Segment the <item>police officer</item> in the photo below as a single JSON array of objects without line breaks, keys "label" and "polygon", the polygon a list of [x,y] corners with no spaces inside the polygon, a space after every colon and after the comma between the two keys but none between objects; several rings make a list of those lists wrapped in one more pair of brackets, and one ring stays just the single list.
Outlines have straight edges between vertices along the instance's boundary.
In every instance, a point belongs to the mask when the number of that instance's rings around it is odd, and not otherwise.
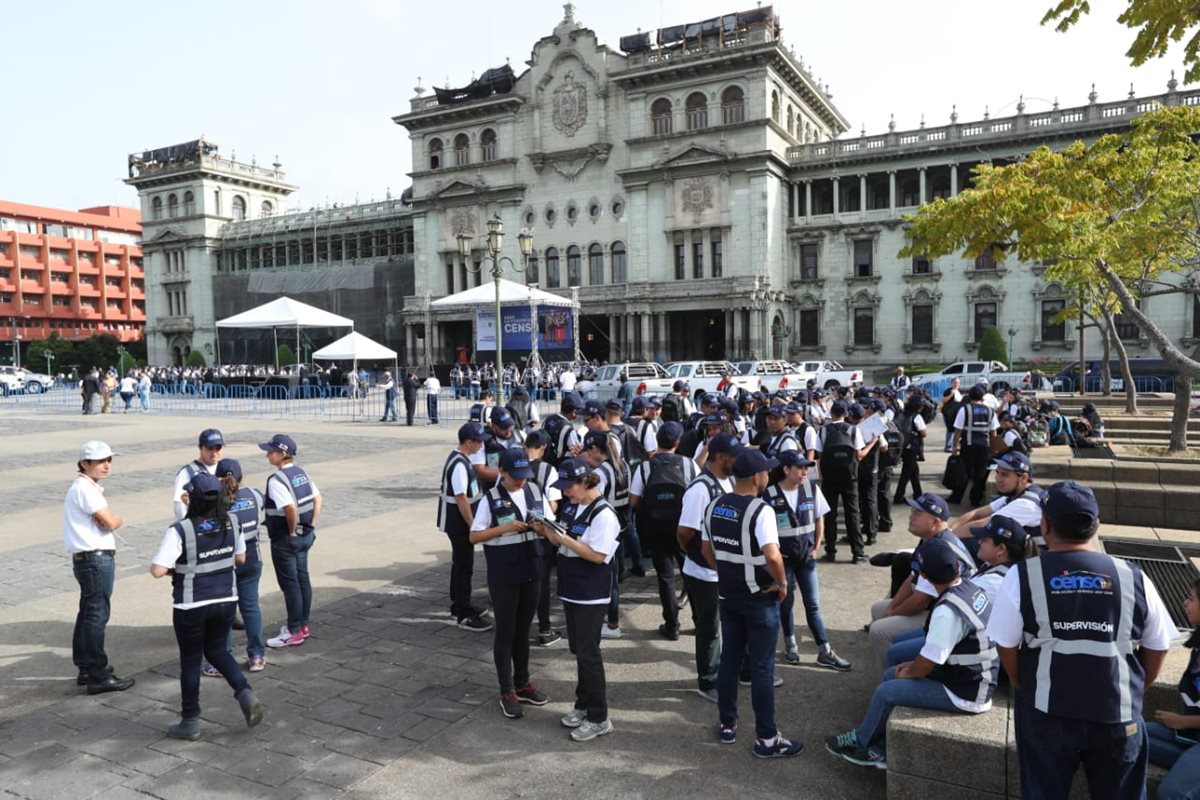
[{"label": "police officer", "polygon": [[[981,386],[972,386],[968,393],[968,403],[958,411],[954,424],[955,431],[952,446],[952,456],[961,454],[971,488],[970,503],[974,507],[981,504],[987,477],[987,469],[991,434],[999,428],[995,412],[983,402],[984,392]],[[952,505],[961,502],[966,489],[966,485],[953,492],[948,499]]]},{"label": "police officer", "polygon": [[859,430],[845,420],[848,410],[847,404],[839,400],[833,403],[830,410],[830,420],[821,427],[821,470],[822,487],[831,509],[826,518],[825,561],[832,562],[836,560],[838,529],[839,499],[843,508],[847,535],[852,552],[852,564],[858,564],[867,561],[862,533],[859,500],[858,464],[868,453],[866,445]]},{"label": "police officer", "polygon": [[183,495],[184,486],[199,472],[214,473],[225,444],[222,433],[214,428],[204,430],[200,433],[198,442],[199,454],[197,458],[180,468],[175,475],[173,491],[173,504],[175,519],[182,519],[186,513],[187,504]]},{"label": "police officer", "polygon": [[181,720],[166,731],[173,738],[194,740],[199,738],[201,660],[205,657],[216,666],[234,692],[249,727],[257,725],[262,719],[262,707],[229,650],[227,641],[231,628],[237,594],[234,574],[235,566],[245,561],[245,541],[221,499],[221,485],[217,478],[202,470],[185,486],[189,504],[184,518],[167,529],[150,567],[150,574],[157,579],[171,574],[173,589],[173,625],[180,652]]},{"label": "police officer", "polygon": [[308,569],[308,554],[315,541],[317,525],[323,502],[319,489],[304,470],[293,462],[298,448],[292,437],[277,433],[270,441],[258,445],[275,471],[267,479],[265,515],[276,577],[284,597],[288,620],[278,635],[267,641],[268,647],[277,648],[300,645],[308,638],[312,593]]},{"label": "police officer", "polygon": [[783,738],[776,726],[774,695],[774,656],[779,628],[779,602],[787,595],[787,583],[774,512],[759,496],[766,489],[769,471],[778,464],[754,448],[741,448],[734,459],[733,472],[736,482],[733,491],[714,499],[705,514],[702,535],[702,553],[710,568],[717,570],[722,637],[722,653],[718,672],[719,740],[727,745],[735,742],[738,724],[738,676],[743,656],[748,651],[756,738],[753,750],[755,757],[765,758],[795,756],[803,751],[804,743]]},{"label": "police officer", "polygon": [[458,429],[458,446],[449,454],[442,470],[441,495],[438,511],[438,529],[447,534],[452,548],[450,583],[450,612],[460,627],[479,632],[491,630],[492,626],[485,613],[471,605],[474,547],[469,538],[470,527],[482,496],[476,466],[471,459],[481,454],[485,441],[491,436],[478,423],[468,422]]},{"label": "police officer", "polygon": [[1145,798],[1148,742],[1141,712],[1144,691],[1156,678],[1176,631],[1154,585],[1138,566],[1100,552],[1093,544],[1099,527],[1099,506],[1091,490],[1070,480],[1050,486],[1043,504],[1042,532],[1049,549],[1038,558],[1022,562],[1004,578],[988,627],[1015,692],[1016,739],[1037,745],[1018,748],[1022,798],[1067,798],[1075,774],[1082,763],[1092,798]]},{"label": "police officer", "polygon": [[[261,611],[259,604],[259,586],[262,570],[262,560],[259,549],[259,535],[265,501],[263,495],[256,489],[242,486],[242,470],[238,461],[226,458],[218,462],[215,474],[222,484],[223,501],[234,519],[245,544],[245,561],[235,569],[238,602],[247,638],[248,667],[250,672],[262,671],[266,664]],[[232,652],[232,629],[228,641],[228,649]]]},{"label": "police officer", "polygon": [[535,520],[532,527],[552,546],[558,548],[559,596],[564,608],[570,650],[577,658],[577,677],[574,709],[559,720],[574,740],[582,743],[610,733],[615,729],[608,717],[607,687],[600,642],[605,612],[610,600],[611,562],[617,550],[620,525],[617,516],[598,491],[599,478],[584,460],[567,457],[559,467],[559,478],[553,485],[563,493],[566,502],[560,510],[560,528]]},{"label": "police officer", "polygon": [[493,652],[500,688],[500,707],[505,717],[512,719],[523,717],[522,703],[541,706],[549,699],[529,681],[529,631],[537,606],[540,580],[539,547],[530,525],[534,514],[550,517],[551,511],[536,483],[527,453],[522,449],[507,449],[500,457],[501,480],[486,492],[470,527],[469,543],[483,545],[487,564],[487,579],[495,623]]}]

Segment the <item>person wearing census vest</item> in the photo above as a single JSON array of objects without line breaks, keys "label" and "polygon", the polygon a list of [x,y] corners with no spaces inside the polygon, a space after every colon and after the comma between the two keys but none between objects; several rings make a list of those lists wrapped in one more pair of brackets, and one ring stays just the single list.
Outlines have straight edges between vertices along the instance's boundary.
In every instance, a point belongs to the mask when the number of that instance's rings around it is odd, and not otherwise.
[{"label": "person wearing census vest", "polygon": [[707,456],[703,470],[688,486],[684,495],[676,536],[678,547],[684,553],[683,578],[694,626],[697,695],[713,703],[719,701],[716,686],[721,651],[718,576],[703,554],[701,532],[706,510],[715,499],[733,490],[732,466],[740,449],[730,432],[721,432],[712,437],[705,446]]},{"label": "person wearing census vest", "polygon": [[200,696],[201,662],[204,657],[216,667],[233,691],[249,727],[257,725],[262,719],[262,707],[230,651],[228,643],[237,596],[235,566],[245,562],[245,539],[227,511],[219,479],[200,471],[186,486],[188,508],[185,517],[167,529],[150,566],[150,573],[156,579],[170,575],[172,580],[173,624],[180,654],[181,720],[166,731],[172,738],[195,740],[200,736]]},{"label": "person wearing census vest", "polygon": [[[928,610],[937,596],[934,586],[919,574],[919,556],[926,543],[935,539],[946,541],[958,556],[961,576],[969,579],[975,572],[975,560],[963,544],[947,526],[949,507],[944,499],[930,492],[907,501],[912,510],[909,517],[908,529],[919,541],[908,562],[911,571],[891,597],[877,601],[870,607],[871,621],[868,626],[872,651],[878,669],[881,673],[885,667],[887,653],[896,636],[922,626]],[[898,569],[904,562],[901,554],[897,554],[896,565]]]},{"label": "person wearing census vest", "polygon": [[560,402],[560,412],[547,415],[542,424],[542,429],[549,437],[545,458],[551,465],[557,468],[562,459],[572,457],[577,453],[580,440],[575,424],[581,404],[577,396],[565,391]]},{"label": "person wearing census vest", "polygon": [[885,446],[881,435],[886,428],[879,419],[860,403],[856,402],[849,406],[847,418],[862,438],[867,449],[865,456],[858,461],[857,469],[859,517],[865,546],[876,544],[879,528],[878,490],[881,446]]},{"label": "person wearing census vest", "polygon": [[482,489],[486,490],[492,488],[499,480],[499,464],[502,454],[509,449],[523,450],[523,443],[518,434],[514,418],[506,408],[495,408],[490,415],[490,424],[486,425],[491,435],[485,442],[483,451],[484,463],[475,465]]},{"label": "person wearing census vest", "polygon": [[523,716],[522,703],[541,706],[549,699],[529,681],[529,631],[536,611],[541,573],[538,538],[529,526],[534,514],[550,517],[552,512],[536,483],[527,453],[522,449],[509,449],[502,454],[499,465],[501,480],[485,493],[470,528],[470,543],[483,545],[487,566],[487,579],[495,623],[493,652],[500,688],[500,707],[505,717],[515,719]]},{"label": "person wearing census vest", "polygon": [[[640,438],[631,443],[634,447],[633,454],[626,446],[626,438],[609,423],[613,419],[620,426],[620,415],[597,401],[588,401],[584,407],[583,415],[585,428],[589,431],[599,431],[607,434],[610,454],[609,465],[625,488],[623,493],[608,498],[622,520],[622,547],[618,554],[618,581],[625,578],[625,555],[629,556],[632,566],[630,572],[637,577],[645,577],[645,560],[635,521],[628,504],[628,486],[634,469],[645,457],[647,451]],[[657,428],[651,420],[646,419],[638,426],[638,430],[648,430],[653,443],[651,449],[656,446],[655,433]]]},{"label": "person wearing census vest", "polygon": [[800,444],[792,431],[787,426],[785,405],[776,405],[768,408],[765,413],[765,422],[768,436],[760,450],[769,458],[778,458],[779,454],[785,451],[796,451],[800,449]]},{"label": "person wearing census vest", "polygon": [[[247,641],[248,668],[250,672],[261,672],[266,665],[261,609],[259,605],[259,586],[263,564],[259,548],[259,539],[265,499],[258,490],[241,485],[243,475],[239,462],[226,458],[217,463],[216,476],[221,482],[224,502],[244,539],[246,547],[246,559],[235,570],[239,608],[244,624]],[[232,629],[227,646],[232,653]]]},{"label": "person wearing census vest", "polygon": [[673,641],[679,638],[679,602],[675,589],[676,575],[681,565],[681,555],[676,539],[684,494],[698,472],[692,460],[675,453],[684,432],[680,422],[670,421],[663,424],[656,435],[657,447],[655,454],[639,465],[631,480],[629,493],[630,505],[636,516],[642,539],[650,544],[651,557],[654,566],[664,621],[658,632],[665,638]]},{"label": "person wearing census vest", "polygon": [[[826,749],[850,763],[882,769],[887,769],[885,734],[889,717],[894,707],[901,706],[959,713],[981,714],[990,710],[998,675],[998,654],[986,630],[993,604],[985,591],[970,580],[962,578],[959,567],[959,555],[946,540],[930,540],[917,556],[921,575],[937,591],[937,598],[924,624],[925,642],[913,660],[886,669],[858,728],[826,739]],[[1034,740],[1021,739],[1022,749],[1035,744]]]},{"label": "person wearing census vest", "polygon": [[994,460],[991,467],[995,472],[995,481],[998,497],[989,503],[966,513],[949,524],[955,535],[964,540],[970,551],[975,552],[978,546],[971,534],[972,527],[986,523],[993,514],[1002,513],[1021,524],[1039,547],[1044,547],[1041,530],[1043,490],[1033,483],[1033,466],[1028,455],[1017,452],[1008,452]]},{"label": "person wearing census vest", "polygon": [[216,465],[220,459],[225,444],[222,433],[216,429],[210,428],[202,431],[199,435],[198,447],[199,451],[197,458],[182,467],[176,472],[173,489],[173,500],[174,518],[178,520],[185,516],[187,508],[187,499],[183,495],[184,486],[198,473],[205,472],[211,475],[215,473]]},{"label": "person wearing census vest", "polygon": [[479,395],[479,402],[474,403],[470,408],[468,414],[468,421],[475,422],[487,427],[491,422],[491,415],[494,410],[494,399],[491,390],[483,390]]},{"label": "person wearing census vest", "polygon": [[706,428],[705,421],[720,408],[719,400],[715,394],[706,394],[701,397],[699,402],[700,410],[692,413],[684,424],[685,434],[678,449],[679,454],[693,459],[701,449],[709,437]]},{"label": "person wearing census vest", "polygon": [[779,602],[788,594],[774,511],[759,497],[768,484],[768,474],[778,463],[752,448],[741,448],[733,463],[734,490],[713,500],[705,512],[702,535],[702,552],[709,566],[717,571],[722,639],[722,652],[718,674],[719,740],[727,745],[735,742],[738,723],[738,675],[744,655],[748,654],[756,738],[752,753],[761,759],[799,755],[805,744],[782,737],[776,725],[774,694],[774,653],[779,630]]},{"label": "person wearing census vest", "polygon": [[1176,630],[1153,582],[1135,565],[1103,553],[1095,545],[1101,511],[1091,490],[1072,481],[1063,481],[1048,488],[1043,505],[1042,530],[1048,549],[1038,557],[1020,563],[1005,576],[987,627],[1013,688],[1016,741],[1038,743],[1034,747],[1018,747],[1021,796],[1027,800],[1068,797],[1075,772],[1083,765],[1091,798],[1145,798],[1148,745],[1141,709],[1145,688],[1156,680]]},{"label": "person wearing census vest", "polygon": [[267,640],[267,646],[274,648],[301,645],[308,638],[312,593],[308,567],[309,552],[315,542],[317,525],[323,501],[318,488],[305,471],[293,462],[298,448],[292,437],[277,433],[269,442],[258,444],[275,472],[268,477],[265,494],[265,525],[270,541],[273,565],[287,611],[287,623],[281,627],[279,635]]},{"label": "person wearing census vest", "polygon": [[613,572],[611,584],[611,599],[607,614],[607,621],[602,631],[604,638],[621,638],[619,611],[622,551],[625,547],[625,533],[628,517],[628,475],[626,466],[620,455],[618,441],[606,431],[594,429],[585,434],[578,456],[593,468],[599,480],[597,489],[616,513],[621,526],[622,542],[613,561]]},{"label": "person wearing census vest", "polygon": [[490,436],[479,423],[467,422],[458,429],[458,447],[448,455],[442,471],[437,523],[439,529],[448,536],[451,546],[450,595],[450,612],[459,626],[471,631],[482,632],[491,630],[492,624],[484,612],[471,604],[474,557],[474,546],[470,541],[470,528],[482,496],[474,458],[482,455],[484,443]]},{"label": "person wearing census vest", "polygon": [[558,551],[558,591],[565,615],[569,648],[578,663],[574,708],[559,720],[574,741],[585,742],[610,733],[615,729],[608,715],[607,685],[601,648],[601,631],[609,602],[613,559],[617,551],[620,527],[617,515],[598,491],[599,478],[585,460],[567,457],[559,466],[558,478],[553,485],[565,497],[559,511],[559,523],[553,526],[536,519],[532,524],[536,532]]},{"label": "person wearing census vest", "polygon": [[1200,783],[1200,578],[1193,583],[1185,604],[1185,610],[1193,630],[1184,646],[1191,650],[1187,666],[1181,676],[1178,686],[1184,708],[1183,714],[1159,709],[1154,714],[1155,721],[1147,724],[1149,742],[1149,763],[1169,770],[1159,785],[1156,796],[1160,800],[1187,800],[1195,797]]},{"label": "person wearing census vest", "polygon": [[800,664],[793,612],[797,587],[801,593],[807,624],[819,650],[816,660],[818,666],[839,671],[849,671],[852,664],[836,654],[831,647],[820,610],[818,581],[815,554],[820,548],[824,530],[824,516],[829,509],[821,489],[808,475],[813,463],[797,450],[781,452],[777,459],[782,467],[783,477],[779,482],[769,485],[763,494],[763,498],[775,514],[787,582],[787,594],[780,606],[781,629],[785,642],[785,660],[790,664]]},{"label": "person wearing census vest", "polygon": [[822,426],[820,441],[820,472],[823,489],[831,508],[826,520],[825,553],[823,558],[827,562],[835,562],[837,549],[839,501],[843,509],[847,536],[852,552],[851,564],[866,562],[859,497],[858,464],[868,455],[867,446],[859,430],[845,419],[849,409],[846,403],[840,400],[833,403],[830,410],[830,419]]},{"label": "person wearing census vest", "polygon": [[[536,544],[539,550],[539,592],[537,608],[538,632],[537,645],[547,647],[562,641],[562,635],[553,628],[550,612],[551,584],[551,571],[556,563],[556,551],[539,537]],[[558,478],[556,469],[542,459],[550,439],[543,430],[530,430],[525,439],[525,447],[534,476],[531,481],[538,487],[552,512],[557,513],[562,502],[562,493],[552,485]]]},{"label": "person wearing census vest", "polygon": [[[971,387],[967,395],[968,401],[957,413],[954,424],[955,433],[952,445],[952,456],[962,455],[970,488],[970,504],[977,507],[981,504],[987,480],[987,470],[991,436],[999,427],[995,412],[984,402],[984,388],[978,385]],[[951,504],[960,503],[966,490],[965,486],[953,492],[948,499]]]},{"label": "person wearing census vest", "polygon": [[895,416],[894,421],[904,437],[904,445],[901,454],[901,470],[892,503],[898,505],[906,501],[906,489],[911,486],[913,497],[922,494],[919,463],[924,458],[924,440],[927,435],[927,426],[921,414],[921,402],[919,398],[911,397],[905,403],[901,412]]}]

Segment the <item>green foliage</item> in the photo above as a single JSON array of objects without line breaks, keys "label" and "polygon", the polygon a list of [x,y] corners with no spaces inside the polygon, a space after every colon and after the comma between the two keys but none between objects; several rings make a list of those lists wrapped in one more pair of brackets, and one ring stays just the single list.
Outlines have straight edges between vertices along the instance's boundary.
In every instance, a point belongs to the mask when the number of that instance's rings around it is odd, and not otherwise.
[{"label": "green foliage", "polygon": [[206,361],[202,353],[198,350],[191,350],[186,359],[186,366],[201,367],[206,366]]},{"label": "green foliage", "polygon": [[279,344],[277,351],[277,361],[280,366],[296,363],[296,358],[294,353],[290,347],[286,344]]},{"label": "green foliage", "polygon": [[982,361],[998,361],[1008,364],[1007,352],[1003,337],[997,327],[989,326],[983,332],[978,350],[978,359]]}]

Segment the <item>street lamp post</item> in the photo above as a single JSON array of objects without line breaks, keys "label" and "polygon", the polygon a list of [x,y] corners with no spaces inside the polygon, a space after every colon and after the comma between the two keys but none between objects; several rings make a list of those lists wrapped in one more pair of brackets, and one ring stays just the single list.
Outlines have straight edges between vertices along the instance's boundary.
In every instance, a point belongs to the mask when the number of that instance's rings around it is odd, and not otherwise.
[{"label": "street lamp post", "polygon": [[118,376],[124,376],[124,371],[123,364],[126,351],[123,346],[118,346],[117,350],[119,355],[118,368]]},{"label": "street lamp post", "polygon": [[1015,335],[1018,333],[1017,329],[1010,327],[1007,332],[1009,337],[1009,346],[1008,351],[1009,369],[1014,369],[1015,360],[1015,356],[1013,348]]},{"label": "street lamp post", "polygon": [[14,343],[13,366],[19,368],[20,366],[20,344],[22,340],[21,334],[18,330],[14,335]]},{"label": "street lamp post", "polygon": [[51,364],[54,358],[54,354],[50,350],[45,350],[44,353],[46,361],[46,371],[48,376],[53,376]]},{"label": "street lamp post", "polygon": [[[495,292],[495,307],[496,373],[497,377],[495,394],[497,407],[505,403],[503,385],[504,368],[502,350],[502,331],[500,285],[505,263],[515,271],[524,272],[526,266],[518,265],[509,258],[500,255],[504,237],[503,222],[497,214],[486,222],[487,232],[485,242],[486,254],[476,271],[488,269],[494,280]],[[532,250],[533,236],[524,228],[517,237],[521,255],[525,264]],[[470,256],[474,238],[464,232],[457,236],[460,254],[466,259]]]}]

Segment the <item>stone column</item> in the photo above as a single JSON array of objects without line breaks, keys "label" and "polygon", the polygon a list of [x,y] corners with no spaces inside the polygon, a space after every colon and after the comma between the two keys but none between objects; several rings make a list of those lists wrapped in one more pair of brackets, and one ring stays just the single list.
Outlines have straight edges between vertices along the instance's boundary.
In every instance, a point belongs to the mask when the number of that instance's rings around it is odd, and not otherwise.
[{"label": "stone column", "polygon": [[888,171],[889,181],[889,211],[891,215],[894,215],[896,211],[896,172],[893,170]]},{"label": "stone column", "polygon": [[867,178],[865,174],[859,174],[860,198],[860,213],[865,217],[868,208],[867,195]]},{"label": "stone column", "polygon": [[840,212],[840,179],[836,177],[832,179],[833,189],[833,203],[832,207],[834,216],[837,216]]},{"label": "stone column", "polygon": [[608,328],[609,350],[608,361],[613,362],[617,361],[619,349],[618,338],[618,328],[617,324],[618,318],[616,315],[609,315],[608,320]]},{"label": "stone column", "polygon": [[919,170],[919,199],[918,206],[926,204],[926,168],[922,166]]},{"label": "stone column", "polygon": [[733,360],[737,357],[734,349],[736,345],[736,309],[731,308],[725,311],[725,357],[729,360]]},{"label": "stone column", "polygon": [[632,313],[625,313],[623,320],[623,358],[628,361],[636,360],[635,321]]},{"label": "stone column", "polygon": [[958,166],[956,163],[950,165],[950,196],[953,197],[957,196],[958,192]]},{"label": "stone column", "polygon": [[805,216],[806,220],[810,220],[812,213],[812,180],[805,180]]},{"label": "stone column", "polygon": [[639,314],[641,325],[641,354],[640,359],[649,361],[653,359],[653,343],[651,327],[651,315],[647,313]]},{"label": "stone column", "polygon": [[743,312],[741,308],[737,308],[732,311],[733,318],[732,327],[733,339],[730,360],[743,358],[744,353],[744,344],[745,334]]}]

